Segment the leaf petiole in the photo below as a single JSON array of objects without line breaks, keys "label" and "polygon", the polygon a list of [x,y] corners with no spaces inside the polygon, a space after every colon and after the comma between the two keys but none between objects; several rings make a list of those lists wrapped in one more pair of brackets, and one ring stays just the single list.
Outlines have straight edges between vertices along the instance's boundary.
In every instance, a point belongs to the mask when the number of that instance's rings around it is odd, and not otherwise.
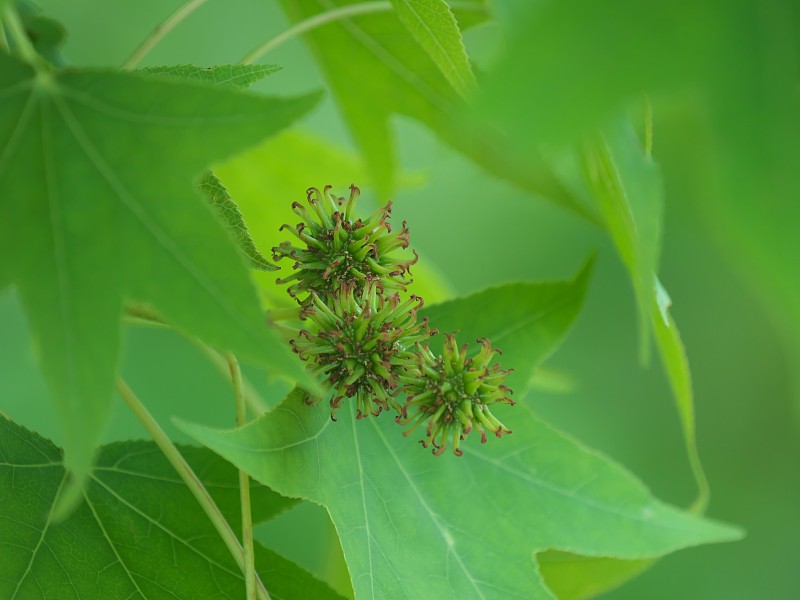
[{"label": "leaf petiole", "polygon": [[[117,378],[117,389],[123,400],[133,413],[146,428],[159,448],[195,497],[225,543],[238,566],[244,574],[246,570],[244,551],[232,529],[203,484],[152,415],[122,379]],[[260,579],[254,573],[257,583],[257,599],[262,600],[269,600],[270,596]]]},{"label": "leaf petiole", "polygon": [[[143,305],[128,303],[125,307],[126,322],[133,325],[160,328],[173,328],[169,323]],[[268,404],[263,399],[258,392],[244,377],[241,383],[244,400],[256,415],[261,415],[269,410]],[[187,339],[196,345],[212,362],[219,371],[227,376],[229,372],[227,361],[215,350],[194,336],[184,335]]]},{"label": "leaf petiole", "polygon": [[[253,526],[250,499],[250,487],[249,478],[246,471],[239,469],[239,478],[242,522],[242,533],[244,568],[247,600],[257,600],[254,557]],[[224,355],[227,361],[233,386],[236,406],[236,427],[243,427],[247,422],[246,405],[244,401],[242,390],[242,376],[239,364],[234,355],[228,352]]]},{"label": "leaf petiole", "polygon": [[41,64],[40,58],[34,47],[30,41],[26,33],[18,14],[10,2],[6,7],[2,17],[3,24],[6,26],[13,42],[17,53],[21,58],[33,66],[38,68]]},{"label": "leaf petiole", "polygon": [[393,4],[387,0],[377,0],[368,2],[347,5],[323,12],[315,15],[298,23],[274,37],[268,40],[250,52],[240,60],[240,64],[251,64],[272,50],[293,38],[301,34],[331,22],[366,14],[393,11]]},{"label": "leaf petiole", "polygon": [[122,69],[134,69],[144,57],[169,33],[198,8],[204,4],[207,0],[189,0],[171,14],[162,22],[157,25],[154,29],[139,45],[122,65]]}]

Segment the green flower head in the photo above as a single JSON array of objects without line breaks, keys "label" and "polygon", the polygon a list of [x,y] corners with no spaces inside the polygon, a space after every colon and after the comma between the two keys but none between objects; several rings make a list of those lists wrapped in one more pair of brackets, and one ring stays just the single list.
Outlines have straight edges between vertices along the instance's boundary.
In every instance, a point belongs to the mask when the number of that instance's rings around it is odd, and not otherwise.
[{"label": "green flower head", "polygon": [[464,453],[458,446],[475,428],[480,432],[482,444],[486,442],[487,430],[499,437],[510,432],[491,412],[489,406],[496,403],[516,404],[509,396],[512,392],[503,382],[510,371],[501,369],[499,364],[490,365],[494,356],[499,353],[486,339],[478,340],[482,347],[473,357],[468,357],[468,344],[458,348],[454,334],[448,334],[445,339],[443,356],[435,357],[428,347],[418,346],[417,359],[417,369],[401,375],[402,389],[407,395],[407,401],[397,419],[399,424],[411,426],[403,435],[409,436],[421,423],[426,422],[426,438],[420,442],[426,448],[432,446],[434,455],[441,455],[446,449],[448,440],[452,440],[453,451],[458,457]]},{"label": "green flower head", "polygon": [[294,351],[303,359],[313,363],[312,370],[333,389],[330,401],[332,419],[345,397],[357,399],[357,419],[376,414],[391,407],[400,412],[401,404],[394,398],[399,390],[398,377],[417,363],[416,352],[417,345],[435,333],[428,329],[427,318],[417,322],[416,312],[422,304],[421,298],[414,296],[402,303],[398,294],[387,296],[377,293],[377,286],[370,282],[358,292],[352,283],[345,286],[327,302],[311,290],[311,301],[301,312],[301,316],[313,324],[313,328],[301,330],[291,342]]},{"label": "green flower head", "polygon": [[293,260],[294,273],[285,278],[279,279],[278,283],[290,283],[289,293],[305,306],[311,303],[312,293],[328,303],[345,285],[358,293],[372,283],[381,294],[384,290],[406,290],[406,277],[418,258],[403,259],[394,253],[399,249],[406,249],[409,244],[409,231],[404,221],[399,231],[393,231],[390,225],[391,203],[378,210],[365,220],[355,218],[354,214],[360,191],[355,185],[351,185],[349,198],[335,196],[327,185],[322,192],[315,188],[307,189],[307,200],[311,210],[296,202],[291,207],[303,221],[295,226],[283,225],[300,241],[299,246],[287,241],[272,249],[275,262],[285,258]]}]

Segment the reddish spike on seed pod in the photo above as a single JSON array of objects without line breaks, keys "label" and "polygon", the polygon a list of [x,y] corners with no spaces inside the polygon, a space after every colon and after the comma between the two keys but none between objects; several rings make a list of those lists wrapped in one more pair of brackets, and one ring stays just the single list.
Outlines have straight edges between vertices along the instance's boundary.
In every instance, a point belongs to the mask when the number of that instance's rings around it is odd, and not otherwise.
[{"label": "reddish spike on seed pod", "polygon": [[417,322],[416,311],[418,304],[416,298],[402,303],[398,295],[386,296],[378,294],[376,283],[369,282],[359,291],[352,283],[343,287],[327,303],[312,290],[310,301],[303,312],[305,319],[313,324],[314,334],[305,329],[291,340],[292,349],[303,359],[311,363],[312,370],[330,386],[332,395],[330,403],[332,417],[341,405],[342,398],[355,398],[357,419],[378,415],[382,410],[401,410],[401,405],[396,398],[400,383],[399,378],[415,365],[418,344],[430,338],[432,334],[425,319]]},{"label": "reddish spike on seed pod", "polygon": [[442,356],[434,356],[427,347],[418,346],[416,367],[400,377],[402,384],[401,391],[407,395],[407,400],[396,420],[399,424],[410,427],[403,435],[409,435],[424,423],[426,438],[420,441],[425,448],[432,447],[434,455],[441,455],[450,443],[454,453],[458,456],[464,455],[459,445],[475,428],[479,433],[481,442],[486,443],[487,430],[497,437],[511,433],[491,412],[489,406],[497,403],[514,404],[510,396],[511,390],[502,383],[509,371],[500,369],[499,363],[488,368],[491,358],[500,352],[492,349],[488,340],[477,340],[481,345],[480,350],[469,358],[467,345],[459,347],[455,340],[455,334],[447,334]]},{"label": "reddish spike on seed pod", "polygon": [[290,276],[280,279],[279,283],[293,281],[290,293],[303,305],[311,301],[312,293],[327,302],[342,286],[352,286],[357,294],[368,284],[374,284],[378,292],[405,290],[409,281],[410,267],[417,261],[416,252],[409,259],[400,254],[409,246],[409,231],[404,222],[399,232],[393,232],[389,224],[391,202],[364,220],[355,218],[355,209],[361,190],[352,184],[348,198],[334,195],[330,185],[321,190],[314,188],[307,189],[308,208],[296,202],[291,207],[303,221],[296,226],[284,226],[296,239],[294,243],[284,242],[272,249],[274,260],[290,259],[296,272]]}]

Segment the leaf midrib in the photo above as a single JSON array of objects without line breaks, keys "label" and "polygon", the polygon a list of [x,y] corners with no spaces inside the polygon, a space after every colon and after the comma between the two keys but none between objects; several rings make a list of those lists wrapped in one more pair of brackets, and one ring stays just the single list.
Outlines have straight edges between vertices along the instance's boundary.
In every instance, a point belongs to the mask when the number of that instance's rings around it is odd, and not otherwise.
[{"label": "leaf midrib", "polygon": [[[442,55],[448,63],[452,74],[456,76],[459,81],[460,92],[464,92],[469,88],[470,82],[464,79],[460,70],[433,30],[428,25],[428,24],[422,17],[415,7],[415,3],[411,0],[398,0],[404,3],[416,18],[418,22],[430,36]],[[448,5],[443,0],[441,3],[446,10],[450,10]],[[463,45],[461,43],[461,50],[465,52]],[[452,16],[452,12],[449,14]]]},{"label": "leaf midrib", "polygon": [[[434,105],[439,111],[449,111],[450,102],[403,65],[390,51],[385,48],[373,37],[351,19],[343,19],[340,23],[365,50],[395,73],[399,79],[403,80]],[[320,0],[319,5],[321,9],[331,10],[334,6],[329,2]]]},{"label": "leaf midrib", "polygon": [[[372,425],[400,471],[412,490],[427,513],[441,536],[450,553],[456,558],[456,562],[465,575],[467,579],[475,590],[481,600],[487,600],[481,591],[471,573],[464,563],[460,555],[457,551],[453,537],[449,530],[441,521],[439,517],[430,507],[414,481],[403,466],[399,458],[391,447],[377,423],[373,420]],[[355,430],[354,431],[354,437],[357,437]]]},{"label": "leaf midrib", "polygon": [[151,220],[144,206],[118,179],[111,168],[105,163],[88,136],[68,107],[58,96],[54,96],[55,104],[69,130],[91,164],[115,194],[116,198],[139,222],[157,243],[171,256],[175,259],[231,320],[239,326],[240,331],[257,344],[261,340],[240,318],[238,312],[232,309],[225,299],[224,293],[215,287],[183,252],[172,243],[169,236],[156,223]]}]

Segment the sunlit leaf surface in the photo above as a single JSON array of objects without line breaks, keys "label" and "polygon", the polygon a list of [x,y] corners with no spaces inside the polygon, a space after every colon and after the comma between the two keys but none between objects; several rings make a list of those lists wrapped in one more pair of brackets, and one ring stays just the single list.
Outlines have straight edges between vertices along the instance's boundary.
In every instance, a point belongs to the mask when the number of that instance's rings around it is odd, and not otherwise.
[{"label": "sunlit leaf surface", "polygon": [[[536,569],[534,554],[551,547],[576,553],[634,559],[653,557],[690,545],[738,538],[737,530],[682,512],[658,501],[630,473],[538,420],[525,403],[494,412],[514,433],[481,445],[476,438],[462,443],[466,455],[435,457],[402,434],[389,415],[357,421],[352,410],[341,409],[339,422],[331,422],[326,406],[306,406],[302,393],[293,393],[277,409],[249,426],[235,431],[220,431],[184,423],[181,427],[195,438],[283,494],[309,499],[326,506],[338,531],[357,599],[443,598],[553,598]],[[534,292],[524,298],[513,285],[465,299],[475,318],[460,321],[463,339],[482,336],[506,326],[503,361],[524,367],[548,354],[550,347],[559,343],[576,312],[556,307],[579,306],[586,273],[571,283],[541,287],[548,301],[537,305]],[[531,306],[530,316],[514,312],[519,304]],[[458,313],[460,300],[442,306]],[[481,321],[480,304],[486,305],[488,317]],[[556,310],[536,312],[547,304]]]},{"label": "sunlit leaf surface", "polygon": [[290,99],[265,98],[196,83],[157,81],[132,74],[73,70],[40,73],[0,52],[0,250],[6,274],[16,285],[31,325],[42,367],[51,389],[64,435],[67,465],[81,478],[87,473],[92,453],[106,419],[118,349],[119,318],[126,298],[147,304],[173,323],[215,345],[271,367],[274,372],[304,377],[304,371],[277,336],[266,327],[242,258],[209,208],[191,185],[209,164],[257,142],[289,124],[314,106],[315,96]]}]

